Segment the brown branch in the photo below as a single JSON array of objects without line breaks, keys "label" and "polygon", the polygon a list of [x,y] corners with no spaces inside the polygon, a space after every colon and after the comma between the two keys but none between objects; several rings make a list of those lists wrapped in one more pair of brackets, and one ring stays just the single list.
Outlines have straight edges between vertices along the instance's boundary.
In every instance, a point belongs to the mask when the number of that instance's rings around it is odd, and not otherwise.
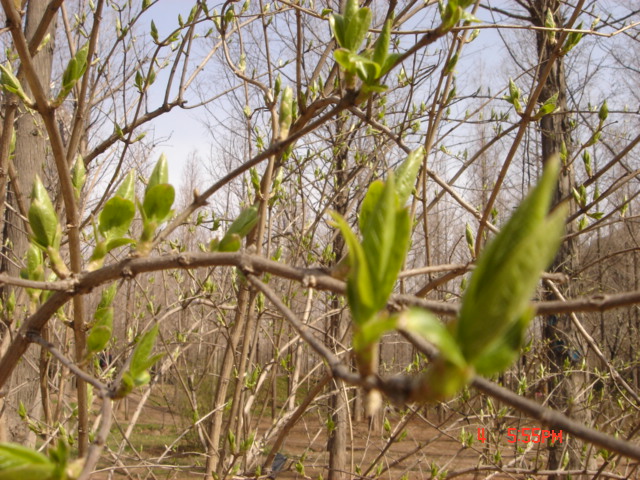
[{"label": "brown branch", "polygon": [[[47,282],[38,282],[36,286],[57,291],[37,311],[26,319],[0,362],[0,387],[5,384],[29,343],[27,336],[29,332],[39,332],[58,309],[75,296],[84,294],[101,285],[120,278],[131,278],[144,273],[173,269],[194,269],[215,266],[237,267],[247,274],[269,273],[279,277],[299,282],[306,287],[329,291],[340,294],[345,294],[345,283],[333,277],[321,269],[295,267],[277,262],[263,257],[242,252],[228,253],[207,253],[195,252],[144,258],[127,258],[92,272],[84,272],[62,282],[54,282],[60,286],[55,288]],[[536,312],[541,315],[585,311],[602,311],[640,303],[640,290],[619,294],[603,295],[603,294],[563,301],[532,302]],[[458,303],[449,303],[418,298],[411,295],[397,294],[391,297],[389,308],[396,310],[402,306],[418,306],[445,317],[456,317],[459,307]],[[363,382],[371,389],[371,383]]]},{"label": "brown branch", "polygon": [[48,29],[64,0],[52,0],[47,7],[41,20],[35,32],[29,42],[28,46],[30,54],[34,57],[37,52],[37,50],[41,43],[44,39]]},{"label": "brown branch", "polygon": [[[247,278],[250,283],[264,294],[284,316],[296,331],[327,363],[334,376],[354,385],[369,389],[377,389],[397,403],[405,403],[419,386],[420,380],[403,375],[386,380],[373,375],[363,378],[348,367],[318,339],[313,335],[288,307],[284,304],[273,290],[252,274],[248,274]],[[478,390],[511,406],[550,427],[565,431],[585,441],[636,460],[640,460],[640,446],[625,441],[587,427],[554,410],[543,407],[533,401],[520,396],[483,378],[475,376],[471,383]],[[437,350],[429,344],[424,339],[404,330],[399,332],[423,353],[432,358],[438,355]]]},{"label": "brown branch", "polygon": [[171,223],[159,234],[154,242],[154,246],[164,239],[172,232],[186,221],[192,213],[206,204],[209,197],[238,176],[271,157],[280,155],[286,148],[300,138],[323,125],[331,118],[352,105],[356,98],[358,92],[352,92],[339,99],[335,98],[333,99],[336,104],[331,110],[320,117],[315,121],[295,131],[292,131],[286,139],[272,143],[269,147],[223,177],[201,194],[194,197],[192,203],[173,219]]},{"label": "brown branch", "polygon": [[70,289],[74,285],[74,281],[67,279],[60,281],[34,281],[17,277],[12,277],[5,273],[0,273],[0,285],[11,285],[20,287],[52,291],[65,291]]}]

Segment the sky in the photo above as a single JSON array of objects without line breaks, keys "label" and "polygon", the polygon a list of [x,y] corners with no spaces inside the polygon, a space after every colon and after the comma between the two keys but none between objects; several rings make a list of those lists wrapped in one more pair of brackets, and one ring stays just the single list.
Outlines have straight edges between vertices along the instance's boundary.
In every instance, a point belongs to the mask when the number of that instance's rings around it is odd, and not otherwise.
[{"label": "sky", "polygon": [[[154,135],[157,140],[162,139],[154,151],[159,156],[162,152],[167,156],[170,172],[170,181],[176,185],[181,183],[183,172],[188,156],[195,151],[203,153],[208,149],[207,132],[199,116],[203,110],[185,110],[176,107],[169,114],[161,116],[153,122],[154,126]],[[160,0],[156,6],[148,11],[148,18],[142,20],[142,25],[149,25],[152,19],[158,29],[160,37],[167,35],[177,27],[179,13],[186,19],[193,2],[182,0]],[[153,108],[158,106],[162,99],[151,95],[150,104]],[[157,83],[161,84],[162,74],[158,74]]]}]

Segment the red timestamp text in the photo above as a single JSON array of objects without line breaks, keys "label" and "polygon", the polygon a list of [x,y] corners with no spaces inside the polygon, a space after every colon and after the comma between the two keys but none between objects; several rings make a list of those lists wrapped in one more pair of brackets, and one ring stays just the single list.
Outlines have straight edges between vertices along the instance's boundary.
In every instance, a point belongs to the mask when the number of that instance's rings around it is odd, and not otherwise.
[{"label": "red timestamp text", "polygon": [[[523,428],[507,428],[507,441],[510,443],[543,443],[549,440],[553,443],[557,442],[562,443],[562,437],[563,431],[548,430],[535,427],[527,427]],[[486,441],[486,437],[485,428],[478,428],[478,432],[477,439],[483,443]]]}]

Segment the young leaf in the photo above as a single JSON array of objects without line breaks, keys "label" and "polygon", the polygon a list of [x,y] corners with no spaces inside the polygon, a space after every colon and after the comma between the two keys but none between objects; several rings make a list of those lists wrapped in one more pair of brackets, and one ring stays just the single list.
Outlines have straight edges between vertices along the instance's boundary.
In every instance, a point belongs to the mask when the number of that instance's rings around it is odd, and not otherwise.
[{"label": "young leaf", "polygon": [[358,0],[347,0],[343,15],[335,14],[330,17],[330,24],[339,46],[356,53],[359,49],[367,34],[372,18],[372,14],[370,9],[366,7],[360,9]]},{"label": "young leaf", "polygon": [[353,350],[358,356],[358,363],[369,364],[374,352],[369,348],[379,341],[384,334],[396,328],[398,323],[398,318],[395,316],[389,316],[384,313],[375,315],[363,324],[354,329],[353,344]]},{"label": "young leaf", "polygon": [[95,321],[89,332],[87,339],[87,351],[89,355],[102,351],[106,347],[112,336],[113,328],[113,317],[114,313],[112,304],[117,291],[117,283],[113,283],[109,288],[103,290],[100,301],[95,312],[94,317]]},{"label": "young leaf", "polygon": [[361,233],[365,228],[369,224],[370,218],[374,211],[384,190],[385,186],[384,182],[381,180],[377,180],[371,183],[363,200],[360,208],[359,221],[359,226]]},{"label": "young leaf", "polygon": [[76,84],[82,77],[86,71],[88,62],[87,63],[88,51],[88,43],[77,51],[75,56],[70,59],[63,74],[61,89],[56,99],[56,103],[59,104],[66,98]]},{"label": "young leaf", "polygon": [[607,119],[609,111],[606,99],[601,106],[599,110],[598,116],[601,124]]},{"label": "young leaf", "polygon": [[0,480],[34,479],[43,480],[54,480],[55,464],[49,460],[46,456],[34,450],[17,444],[9,443],[4,443],[0,445]]},{"label": "young leaf", "polygon": [[155,186],[168,183],[168,165],[165,154],[162,154],[156,164],[149,178],[145,193]]},{"label": "young leaf", "polygon": [[217,246],[216,250],[221,251],[237,251],[241,246],[241,239],[250,233],[258,222],[258,209],[255,205],[243,210],[243,211],[231,225],[223,238]]},{"label": "young leaf", "polygon": [[434,314],[428,311],[416,308],[412,308],[401,313],[398,319],[398,328],[417,334],[423,337],[438,348],[440,355],[453,364],[462,367],[466,367],[466,362],[459,347],[451,333]]},{"label": "young leaf", "polygon": [[114,196],[119,196],[125,199],[133,202],[135,199],[135,173],[132,169],[127,175],[116,192]]},{"label": "young leaf", "polygon": [[376,311],[376,303],[375,299],[376,293],[373,286],[370,272],[363,248],[357,238],[344,218],[339,214],[335,212],[331,212],[335,224],[340,230],[345,239],[349,253],[350,272],[347,281],[347,297],[352,313],[354,323],[358,324],[363,323],[370,319]]},{"label": "young leaf", "polygon": [[166,183],[161,183],[147,188],[143,203],[143,208],[146,219],[159,223],[164,222],[169,216],[175,197],[175,190],[173,186]]},{"label": "young leaf", "polygon": [[[570,32],[568,35],[564,45],[562,49],[562,54],[565,55],[571,51],[580,41],[583,36],[583,32]],[[582,21],[575,30],[582,30],[583,26]]]},{"label": "young leaf", "polygon": [[132,356],[130,365],[129,372],[136,386],[140,386],[148,383],[150,377],[148,369],[152,367],[163,354],[151,355],[159,329],[158,325],[156,324],[139,339],[136,347]]},{"label": "young leaf", "polygon": [[396,180],[396,190],[398,197],[398,202],[400,207],[404,206],[408,200],[414,188],[418,171],[423,162],[425,154],[424,147],[419,147],[408,155],[406,160],[400,165],[395,172]]},{"label": "young leaf", "polygon": [[373,57],[373,61],[377,64],[382,68],[385,64],[389,49],[390,37],[391,28],[392,24],[391,20],[387,20],[384,24],[383,28],[375,44],[374,48]]},{"label": "young leaf", "polygon": [[482,353],[474,362],[474,367],[477,373],[484,376],[490,376],[506,370],[518,358],[528,325],[533,317],[533,311],[529,308],[524,313],[511,327]]},{"label": "young leaf", "polygon": [[[547,9],[545,15],[545,27],[551,29],[555,29],[556,25],[553,13],[551,9]],[[549,30],[548,35],[549,41],[551,45],[555,45],[557,40],[556,39],[556,34],[555,30]]]},{"label": "young leaf", "polygon": [[[395,193],[394,175],[390,174],[382,190],[375,200],[375,204],[365,224],[361,225],[362,245],[368,264],[374,290],[379,298],[384,296],[386,292],[379,292],[387,271],[389,255],[394,247],[393,242],[396,225],[397,197]],[[387,298],[381,298],[379,302],[384,302],[380,308],[384,307]]]},{"label": "young leaf", "polygon": [[2,83],[2,87],[8,92],[15,94],[27,105],[32,105],[33,101],[24,91],[18,79],[13,74],[10,63],[6,65],[8,66],[0,65],[0,82]]},{"label": "young leaf", "polygon": [[455,336],[467,361],[472,363],[499,337],[509,330],[523,315],[535,290],[540,273],[546,268],[553,258],[562,238],[565,211],[563,207],[547,217],[559,169],[559,159],[550,159],[538,184],[521,204],[499,234],[483,251],[463,297],[462,306],[455,328]]},{"label": "young leaf", "polygon": [[135,215],[135,206],[133,202],[120,196],[116,196],[108,200],[100,213],[99,220],[99,231],[108,239],[120,237],[124,236],[127,232],[132,221]]},{"label": "young leaf", "polygon": [[97,353],[105,349],[112,336],[113,326],[113,308],[99,308],[95,313],[94,317],[96,320],[91,328],[87,337],[87,354],[90,355]]},{"label": "young leaf", "polygon": [[[389,296],[392,292],[399,273],[405,261],[406,255],[409,249],[412,223],[409,211],[406,207],[397,211],[395,222],[395,228],[392,245],[387,263],[387,267],[383,277],[379,288],[380,304],[380,308],[384,308]],[[370,265],[370,269],[376,268],[375,263],[375,259],[369,259]]]}]

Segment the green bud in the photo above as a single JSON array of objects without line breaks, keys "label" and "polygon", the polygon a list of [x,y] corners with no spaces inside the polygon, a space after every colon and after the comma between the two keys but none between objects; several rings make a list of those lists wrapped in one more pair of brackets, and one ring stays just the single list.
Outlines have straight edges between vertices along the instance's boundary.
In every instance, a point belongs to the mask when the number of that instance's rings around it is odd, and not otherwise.
[{"label": "green bud", "polygon": [[30,105],[34,103],[27,95],[23,89],[19,81],[12,72],[11,65],[7,64],[8,66],[0,65],[0,81],[4,89],[9,92],[17,95],[25,104]]},{"label": "green bud", "polygon": [[160,184],[164,184],[168,183],[168,165],[165,154],[161,154],[161,155],[154,168],[150,176],[145,192],[149,191],[153,187]]},{"label": "green bud", "polygon": [[38,175],[36,175],[32,192],[32,202],[28,212],[28,216],[34,239],[38,245],[45,249],[49,247],[59,248],[61,237],[61,230],[56,213],[48,194]]},{"label": "green bud", "polygon": [[[556,25],[553,13],[551,9],[547,9],[545,17],[545,28],[555,29]],[[555,45],[557,41],[556,38],[556,33],[554,29],[548,32],[549,41],[551,45]]]},{"label": "green bud", "polygon": [[467,244],[468,247],[472,256],[475,256],[475,241],[473,232],[469,223],[466,224],[465,232],[465,236]]},{"label": "green bud", "polygon": [[609,111],[606,99],[601,106],[599,110],[598,116],[601,123],[602,123],[607,119]]},{"label": "green bud", "polygon": [[288,137],[290,127],[293,120],[293,92],[291,87],[287,87],[283,90],[282,94],[280,107],[279,120],[280,138],[283,139]]},{"label": "green bud", "polygon": [[86,180],[86,170],[82,156],[78,155],[74,164],[72,171],[72,182],[76,199],[80,199],[81,192]]},{"label": "green bud", "polygon": [[119,196],[123,198],[132,202],[135,200],[135,171],[131,170],[125,178],[116,192],[115,196]]}]

